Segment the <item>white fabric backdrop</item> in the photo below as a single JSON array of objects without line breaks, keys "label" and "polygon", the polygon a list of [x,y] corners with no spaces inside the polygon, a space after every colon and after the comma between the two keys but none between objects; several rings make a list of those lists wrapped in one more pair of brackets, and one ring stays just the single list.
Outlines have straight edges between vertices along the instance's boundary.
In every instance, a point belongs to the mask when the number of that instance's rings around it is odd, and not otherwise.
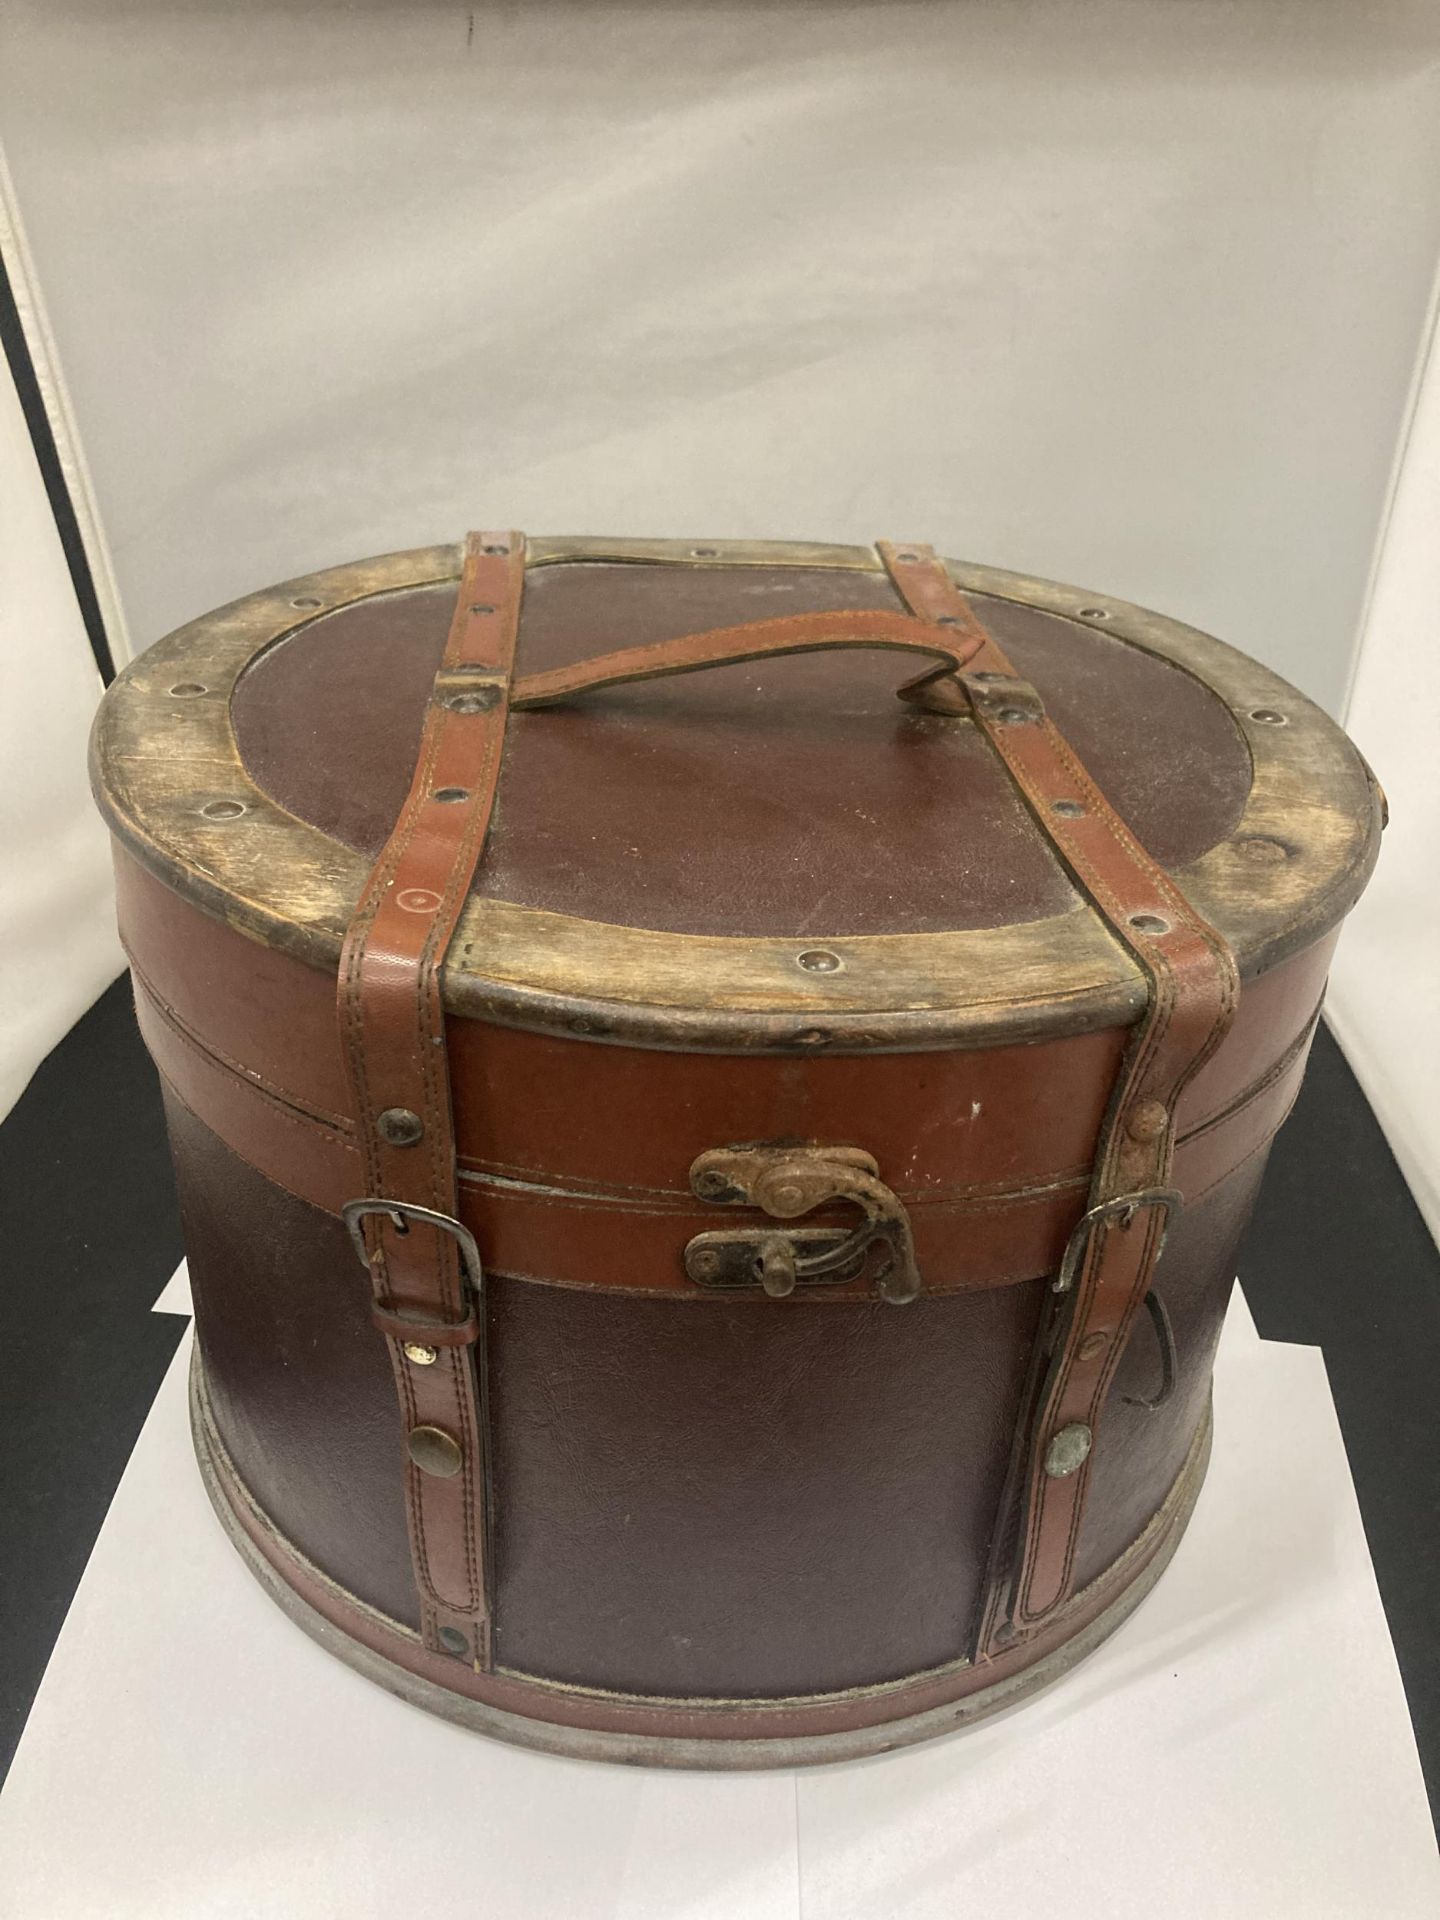
[{"label": "white fabric backdrop", "polygon": [[107,837],[90,803],[85,774],[85,739],[100,683],[9,368],[0,356],[0,817],[0,1119],[10,1109],[38,1062],[124,964],[114,930]]},{"label": "white fabric backdrop", "polygon": [[526,5],[103,3],[99,0],[0,0],[0,123],[136,644],[237,593],[301,569],[500,522],[554,531],[868,539],[886,531],[1145,601],[1232,638],[1333,706],[1341,698],[1440,243],[1440,13],[1422,0],[1098,1],[526,0]]},{"label": "white fabric backdrop", "polygon": [[1375,1109],[1432,1231],[1440,1240],[1440,768],[1435,729],[1440,715],[1440,650],[1435,642],[1440,613],[1440,342],[1432,343],[1387,533],[1379,558],[1374,596],[1359,655],[1348,724],[1385,785],[1392,814],[1378,871],[1349,924],[1333,970],[1328,1003],[1330,1020]]}]

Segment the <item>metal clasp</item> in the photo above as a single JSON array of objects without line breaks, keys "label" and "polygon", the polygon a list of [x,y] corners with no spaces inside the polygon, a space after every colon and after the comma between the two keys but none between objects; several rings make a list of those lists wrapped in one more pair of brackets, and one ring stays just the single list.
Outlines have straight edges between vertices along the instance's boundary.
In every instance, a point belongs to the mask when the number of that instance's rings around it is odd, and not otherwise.
[{"label": "metal clasp", "polygon": [[1073,1285],[1093,1232],[1099,1224],[1118,1217],[1121,1229],[1128,1229],[1141,1208],[1163,1206],[1165,1211],[1156,1258],[1163,1249],[1172,1217],[1183,1206],[1183,1196],[1176,1188],[1152,1187],[1110,1199],[1088,1210],[1077,1223],[1068,1241],[1052,1290],[1058,1294],[1068,1292]]},{"label": "metal clasp", "polygon": [[881,1298],[898,1305],[914,1299],[921,1287],[906,1208],[878,1176],[878,1163],[861,1149],[800,1146],[718,1149],[700,1155],[690,1169],[691,1188],[699,1198],[720,1205],[752,1206],[774,1219],[793,1220],[829,1203],[844,1201],[859,1205],[865,1217],[857,1229],[814,1227],[784,1231],[762,1228],[701,1233],[688,1242],[683,1257],[687,1275],[698,1284],[715,1290],[760,1287],[773,1297],[785,1297],[799,1284],[841,1284],[859,1277],[879,1251],[874,1283]]},{"label": "metal clasp", "polygon": [[473,1292],[480,1293],[483,1287],[483,1267],[478,1247],[473,1235],[454,1217],[412,1203],[378,1198],[360,1198],[342,1206],[341,1215],[361,1263],[370,1272],[372,1263],[371,1251],[365,1240],[362,1222],[368,1217],[379,1215],[387,1216],[398,1233],[407,1233],[412,1221],[449,1233],[456,1241],[465,1278]]}]

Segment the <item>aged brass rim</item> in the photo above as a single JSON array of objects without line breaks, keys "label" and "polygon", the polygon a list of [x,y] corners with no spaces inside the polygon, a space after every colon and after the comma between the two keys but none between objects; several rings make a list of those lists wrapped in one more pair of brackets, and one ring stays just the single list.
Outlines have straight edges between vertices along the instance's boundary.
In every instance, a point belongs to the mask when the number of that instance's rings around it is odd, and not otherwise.
[{"label": "aged brass rim", "polygon": [[[803,964],[817,949],[800,939],[690,935],[611,925],[490,899],[468,902],[445,971],[446,1006],[455,1013],[594,1039],[664,1047],[811,1052],[987,1045],[1131,1022],[1148,992],[1140,970],[1087,906],[1016,926],[921,934],[825,937],[826,968]],[[258,655],[345,604],[459,580],[459,543],[383,556],[298,578],[245,597],[170,634],[129,666],[103,701],[90,746],[95,797],[120,843],[183,898],[245,935],[331,972],[368,867],[365,858],[279,807],[248,775],[230,721],[230,694]],[[1105,631],[1194,675],[1225,703],[1252,756],[1253,786],[1235,831],[1174,876],[1196,908],[1227,936],[1247,977],[1265,970],[1329,932],[1359,896],[1375,859],[1380,827],[1379,791],[1360,756],[1331,719],[1271,671],[1212,637],[1110,596],[972,564],[947,561],[952,578],[966,593],[1020,604]],[[786,566],[883,573],[873,548],[775,543],[538,538],[529,543],[530,566],[599,562],[660,566]],[[1276,846],[1284,857],[1257,862],[1256,845]]]}]

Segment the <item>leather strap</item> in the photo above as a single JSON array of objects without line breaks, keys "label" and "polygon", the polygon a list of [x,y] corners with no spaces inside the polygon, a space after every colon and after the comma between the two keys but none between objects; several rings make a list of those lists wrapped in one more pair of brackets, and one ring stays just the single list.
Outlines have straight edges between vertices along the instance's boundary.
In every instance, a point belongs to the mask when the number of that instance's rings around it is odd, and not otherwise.
[{"label": "leather strap", "polygon": [[424,1645],[486,1669],[492,1664],[488,1566],[489,1503],[482,1276],[473,1241],[457,1220],[458,1181],[441,990],[441,969],[485,841],[498,782],[524,577],[524,540],[517,532],[470,534],[455,613],[429,703],[412,787],[390,837],[372,870],[346,935],[339,968],[339,1017],[365,1185],[346,1213],[372,1275],[375,1323],[388,1343],[405,1437],[405,1491]]},{"label": "leather strap", "polygon": [[926,654],[938,663],[898,689],[900,697],[928,702],[927,689],[965,664],[984,642],[985,634],[966,607],[961,613],[922,614],[923,625],[910,615],[882,610],[852,610],[791,615],[703,632],[607,654],[568,666],[516,679],[510,703],[515,710],[538,708],[600,687],[683,674],[711,667],[790,654],[850,648],[890,650]]},{"label": "leather strap", "polygon": [[878,549],[899,591],[917,616],[933,619],[947,609],[984,636],[958,677],[971,712],[1027,802],[1046,837],[1105,921],[1145,971],[1151,989],[1147,1010],[1134,1029],[1116,1080],[1094,1159],[1087,1212],[1071,1239],[1041,1329],[1033,1406],[1019,1439],[1010,1492],[1018,1496],[1016,1549],[998,1558],[980,1629],[976,1654],[983,1659],[1041,1628],[1073,1590],[1075,1559],[1101,1415],[1136,1314],[1148,1291],[1177,1195],[1170,1188],[1177,1096],[1214,1050],[1230,1024],[1238,996],[1238,973],[1229,948],[1131,834],[997,643],[978,621],[930,548],[881,542]]}]

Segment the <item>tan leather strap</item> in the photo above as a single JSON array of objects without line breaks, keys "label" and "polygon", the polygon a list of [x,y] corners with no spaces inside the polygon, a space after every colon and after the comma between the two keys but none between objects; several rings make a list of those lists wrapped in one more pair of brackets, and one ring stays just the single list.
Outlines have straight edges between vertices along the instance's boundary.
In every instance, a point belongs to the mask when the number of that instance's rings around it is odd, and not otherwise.
[{"label": "tan leather strap", "polygon": [[902,651],[928,655],[938,663],[897,690],[902,698],[921,699],[936,680],[965,665],[986,637],[966,608],[963,613],[942,615],[937,619],[881,610],[853,610],[790,615],[694,634],[603,655],[562,668],[517,678],[510,703],[515,710],[540,707],[601,687],[692,672],[707,668],[782,655],[850,648]]},{"label": "tan leather strap", "polygon": [[364,1183],[345,1215],[372,1274],[375,1323],[388,1343],[403,1423],[406,1503],[425,1645],[487,1669],[491,1662],[488,1562],[488,1465],[481,1267],[475,1244],[458,1220],[457,1165],[440,981],[441,969],[486,838],[499,774],[524,577],[524,540],[518,533],[469,535],[455,614],[429,702],[413,784],[398,820],[367,881],[344,942],[339,971],[339,1015]]},{"label": "tan leather strap", "polygon": [[[982,639],[958,677],[976,723],[1007,769],[1049,841],[1107,924],[1143,967],[1151,986],[1148,1008],[1131,1035],[1097,1145],[1086,1215],[1072,1236],[1041,1331],[1033,1408],[1020,1437],[1012,1484],[1019,1524],[1013,1555],[1002,1554],[996,1565],[976,1650],[982,1658],[1041,1627],[1073,1590],[1075,1559],[1101,1413],[1137,1312],[1145,1298],[1178,1196],[1170,1190],[1177,1096],[1223,1038],[1238,997],[1238,974],[1230,949],[1132,835],[987,630]],[[879,550],[899,591],[915,612],[931,619],[945,609],[980,625],[930,548],[881,543]]]}]

